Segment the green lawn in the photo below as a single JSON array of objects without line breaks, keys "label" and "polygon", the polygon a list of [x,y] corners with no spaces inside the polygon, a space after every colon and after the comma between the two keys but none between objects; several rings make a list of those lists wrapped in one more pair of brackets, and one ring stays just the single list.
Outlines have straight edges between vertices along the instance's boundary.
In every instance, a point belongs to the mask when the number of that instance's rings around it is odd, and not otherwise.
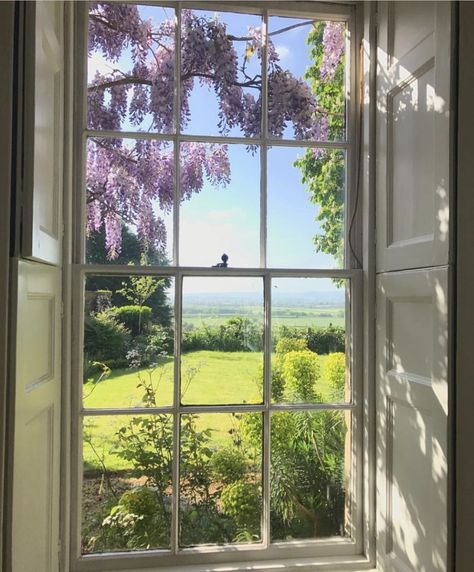
[{"label": "green lawn", "polygon": [[[259,367],[262,363],[262,354],[247,352],[221,352],[197,351],[182,356],[182,388],[187,387],[182,399],[183,405],[200,404],[226,404],[261,403],[257,383]],[[157,405],[164,406],[172,404],[173,392],[173,361],[170,357],[164,364],[152,370],[117,370],[98,384],[88,383],[84,385],[84,408],[117,408],[143,406],[142,398],[144,391],[139,385],[144,381],[152,383],[156,390]],[[84,443],[84,457],[87,467],[99,467],[98,457],[102,458],[108,469],[114,470],[127,469],[127,464],[113,453],[116,431],[127,423],[129,415],[112,415],[110,416],[89,416],[85,418],[86,441],[92,436],[94,450],[88,442]],[[233,422],[230,414],[208,414],[199,416],[197,423],[198,429],[212,428],[216,446],[228,438],[229,424]],[[324,378],[324,368],[325,356],[320,356],[322,368],[322,377],[318,383],[318,391],[326,396],[329,388]]]}]

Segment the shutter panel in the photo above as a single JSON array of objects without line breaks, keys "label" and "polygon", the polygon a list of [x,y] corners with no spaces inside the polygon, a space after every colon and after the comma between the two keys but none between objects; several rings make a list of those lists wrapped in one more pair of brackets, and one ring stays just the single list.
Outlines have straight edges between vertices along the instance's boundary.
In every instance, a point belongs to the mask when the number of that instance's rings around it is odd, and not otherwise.
[{"label": "shutter panel", "polygon": [[61,347],[61,269],[47,265],[24,261],[19,261],[17,268],[17,290],[16,376],[13,478],[12,545],[12,572],[53,572],[58,570],[60,471]]},{"label": "shutter panel", "polygon": [[25,3],[25,70],[24,125],[22,147],[23,158],[21,258],[13,261],[12,282],[16,287],[16,321],[16,329],[12,334],[15,344],[15,368],[12,509],[10,556],[12,572],[54,572],[59,570],[61,373],[61,320],[62,274],[61,263],[63,168],[63,51],[64,7],[62,2],[37,1]]},{"label": "shutter panel", "polygon": [[377,411],[377,540],[378,563],[381,570],[399,572],[439,572],[447,570],[447,472],[448,369],[449,247],[450,154],[449,113],[451,6],[445,2],[381,2],[378,8],[376,151],[377,255],[376,407]]},{"label": "shutter panel", "polygon": [[61,211],[62,207],[63,99],[63,2],[36,1],[26,3],[26,13],[25,36],[26,41],[25,98],[25,116],[24,135],[26,144],[24,148],[25,163],[24,169],[22,256],[58,265],[61,255],[60,243],[62,232]]}]

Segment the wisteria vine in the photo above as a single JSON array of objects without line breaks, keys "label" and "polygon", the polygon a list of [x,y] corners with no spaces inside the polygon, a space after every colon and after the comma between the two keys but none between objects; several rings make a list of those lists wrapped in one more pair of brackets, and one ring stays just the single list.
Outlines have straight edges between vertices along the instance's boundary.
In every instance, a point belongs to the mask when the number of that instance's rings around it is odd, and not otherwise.
[{"label": "wisteria vine", "polygon": [[[89,2],[89,54],[100,53],[108,62],[117,63],[126,52],[132,64],[129,70],[115,69],[106,74],[97,72],[88,85],[88,127],[94,130],[121,130],[126,123],[138,129],[146,120],[150,131],[169,134],[175,131],[174,93],[175,89],[175,22],[169,19],[156,24],[141,18],[138,7],[131,4]],[[174,199],[174,155],[171,143],[141,139],[97,138],[89,139],[87,165],[87,232],[105,230],[107,254],[110,259],[116,258],[121,250],[122,225],[127,224],[134,228],[143,245],[163,249],[167,240],[165,224],[155,205],[164,213],[171,213]],[[250,75],[247,66],[250,56],[262,62],[262,29],[249,27],[245,37],[237,38],[228,33],[225,24],[216,18],[208,19],[191,10],[183,10],[181,18],[181,51],[179,128],[182,132],[191,122],[189,100],[195,82],[209,86],[216,93],[219,110],[219,135],[225,135],[237,127],[246,138],[259,137],[261,127],[262,79],[260,74]],[[331,134],[330,110],[320,104],[309,84],[283,68],[271,37],[268,41],[268,131],[270,136],[280,138],[291,125],[296,139],[327,139]],[[227,186],[231,177],[227,146],[219,144],[181,143],[180,188],[181,200],[187,200],[202,189],[206,179],[216,186]],[[344,52],[344,24],[327,21],[322,39],[324,54],[320,69],[320,81],[332,81]],[[240,58],[234,46],[235,41],[245,42],[245,56]]]}]

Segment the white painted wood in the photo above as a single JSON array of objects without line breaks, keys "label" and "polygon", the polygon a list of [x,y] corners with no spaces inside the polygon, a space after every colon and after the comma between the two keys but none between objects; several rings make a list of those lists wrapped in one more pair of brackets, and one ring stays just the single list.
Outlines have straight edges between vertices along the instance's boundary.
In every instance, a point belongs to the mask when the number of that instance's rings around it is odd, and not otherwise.
[{"label": "white painted wood", "polygon": [[21,260],[16,266],[17,300],[16,375],[13,476],[12,544],[11,548],[12,572],[53,572],[58,569],[59,531],[60,424],[61,394],[61,269],[50,266]]},{"label": "white painted wood", "polygon": [[447,453],[448,339],[448,267],[382,274],[377,278],[377,363],[378,367],[377,380],[377,519],[379,568],[388,572],[441,572],[447,570]]},{"label": "white painted wood", "polygon": [[379,8],[379,36],[377,63],[377,174],[376,188],[377,200],[377,270],[382,271],[443,265],[449,263],[449,164],[450,48],[450,4],[446,2],[381,2]]},{"label": "white painted wood", "polygon": [[22,256],[55,264],[60,263],[62,226],[61,221],[62,196],[63,110],[63,2],[38,1],[27,3],[25,36],[26,40],[25,117],[25,153],[24,176]]},{"label": "white painted wood", "polygon": [[378,274],[376,287],[376,475],[377,513],[376,518],[378,567],[385,572],[445,572],[448,568],[448,399],[450,355],[449,325],[450,227],[449,223],[451,142],[450,125],[451,5],[447,2],[381,2],[378,12],[376,146],[376,270]]}]

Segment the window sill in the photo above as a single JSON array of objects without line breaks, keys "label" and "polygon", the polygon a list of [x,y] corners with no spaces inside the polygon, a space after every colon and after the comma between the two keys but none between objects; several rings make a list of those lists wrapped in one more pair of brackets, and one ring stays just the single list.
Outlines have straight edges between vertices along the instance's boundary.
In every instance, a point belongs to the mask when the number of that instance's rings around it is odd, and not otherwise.
[{"label": "window sill", "polygon": [[320,571],[347,572],[375,572],[378,570],[372,566],[374,565],[362,556],[350,556],[348,557],[323,557],[316,560],[312,558],[290,559],[272,560],[257,562],[225,563],[221,563],[184,566],[180,565],[176,566],[138,568],[112,569],[107,567],[103,568],[94,568],[94,572],[245,572],[253,571],[272,572],[312,572]]}]

